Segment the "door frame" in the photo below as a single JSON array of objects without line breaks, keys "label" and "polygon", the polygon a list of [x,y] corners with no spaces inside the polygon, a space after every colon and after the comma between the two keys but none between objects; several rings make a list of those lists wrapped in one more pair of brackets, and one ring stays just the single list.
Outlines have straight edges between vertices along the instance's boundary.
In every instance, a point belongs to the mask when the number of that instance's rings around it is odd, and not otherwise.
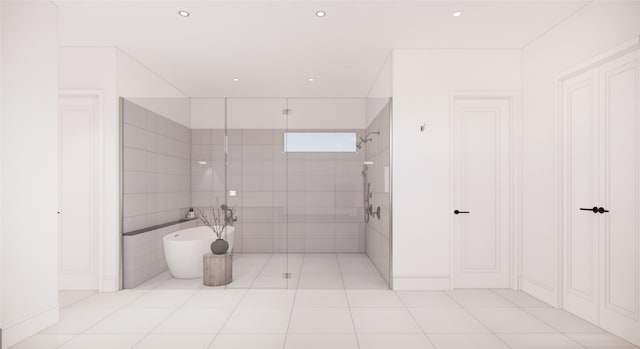
[{"label": "door frame", "polygon": [[[509,201],[507,205],[510,209],[509,226],[509,266],[509,284],[511,289],[520,289],[521,261],[521,170],[521,112],[520,95],[518,91],[452,91],[450,95],[449,118],[449,184],[450,192],[449,203],[450,211],[454,211],[455,194],[454,190],[455,182],[454,162],[455,156],[455,102],[461,100],[506,100],[509,104],[508,136],[509,184]],[[453,289],[455,282],[455,240],[454,235],[455,223],[452,215],[449,220],[450,242],[449,260],[450,270],[449,289]]]},{"label": "door frame", "polygon": [[[93,213],[94,217],[93,222],[96,245],[94,249],[98,252],[94,256],[94,261],[96,268],[96,283],[98,291],[103,291],[104,285],[103,279],[104,275],[104,240],[105,234],[104,225],[105,209],[106,205],[104,205],[105,191],[105,126],[103,105],[104,99],[102,90],[73,90],[61,89],[57,92],[59,101],[63,98],[68,97],[92,97],[97,100],[92,132],[93,138],[93,150],[94,160],[92,166],[94,188],[93,207]],[[61,178],[60,174],[61,170],[60,161],[61,158],[60,139],[59,135],[58,140],[58,192],[61,193]],[[61,115],[58,111],[58,134],[60,135],[61,121]],[[61,220],[59,217],[58,222],[58,234],[59,234]],[[58,195],[58,207],[60,207],[60,199],[61,195]],[[59,102],[59,110],[61,105]]]}]

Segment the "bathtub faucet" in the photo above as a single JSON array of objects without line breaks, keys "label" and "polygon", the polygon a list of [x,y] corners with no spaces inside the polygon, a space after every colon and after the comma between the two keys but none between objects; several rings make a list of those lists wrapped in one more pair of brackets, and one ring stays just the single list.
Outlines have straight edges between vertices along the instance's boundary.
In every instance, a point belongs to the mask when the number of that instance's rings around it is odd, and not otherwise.
[{"label": "bathtub faucet", "polygon": [[235,216],[234,208],[231,208],[225,204],[222,204],[220,209],[224,210],[225,214],[225,224],[231,226],[237,221],[237,216]]}]

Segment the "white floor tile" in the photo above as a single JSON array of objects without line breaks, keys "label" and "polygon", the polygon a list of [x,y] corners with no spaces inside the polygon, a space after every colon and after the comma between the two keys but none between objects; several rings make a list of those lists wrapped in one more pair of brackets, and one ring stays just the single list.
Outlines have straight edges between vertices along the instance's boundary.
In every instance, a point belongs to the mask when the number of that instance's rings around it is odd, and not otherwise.
[{"label": "white floor tile", "polygon": [[146,293],[127,306],[131,308],[176,308],[182,305],[199,290],[194,289],[192,290],[161,290],[155,289]]},{"label": "white floor tile", "polygon": [[504,298],[520,307],[527,308],[548,308],[552,306],[539,300],[534,297],[523,292],[509,289],[493,289],[492,291],[496,293]]},{"label": "white floor tile", "polygon": [[353,324],[349,308],[329,308],[319,309],[297,308],[293,310],[288,330],[288,333],[298,334],[333,333],[354,333]]},{"label": "white floor tile", "polygon": [[186,302],[183,307],[186,308],[235,308],[240,302],[246,293],[247,289],[201,289]]},{"label": "white floor tile", "polygon": [[157,287],[164,282],[172,278],[172,276],[169,271],[165,271],[165,272],[159,274],[155,276],[149,280],[136,287],[135,289],[142,290],[149,290],[153,289]]},{"label": "white floor tile", "polygon": [[133,348],[138,349],[208,349],[215,336],[214,334],[206,335],[201,335],[191,334],[187,335],[165,334],[149,334]]},{"label": "white floor tile", "polygon": [[59,290],[58,293],[58,303],[60,308],[62,309],[72,305],[97,293],[96,291],[78,290]]},{"label": "white floor tile", "polygon": [[291,308],[293,305],[295,294],[295,290],[253,289],[249,289],[237,307],[241,308]]},{"label": "white floor tile", "polygon": [[333,307],[346,308],[348,305],[346,294],[344,290],[312,290],[302,289],[297,291],[295,298],[295,302],[294,307],[299,308],[320,308]]},{"label": "white floor tile", "polygon": [[608,333],[592,334],[587,334],[582,333],[578,334],[566,334],[570,337],[581,344],[585,347],[589,349],[636,349],[640,348],[618,337]]},{"label": "white floor tile", "polygon": [[344,275],[343,279],[344,289],[379,289],[388,290],[389,286],[379,274],[375,275],[369,276],[352,276]]},{"label": "white floor tile", "polygon": [[144,336],[142,335],[129,335],[119,334],[107,335],[87,334],[83,334],[75,337],[60,347],[60,349],[129,349],[134,347]]},{"label": "white floor tile", "polygon": [[71,308],[110,308],[114,309],[123,307],[132,302],[149,291],[141,290],[123,290],[116,292],[110,292],[98,293],[86,298],[83,300],[78,302],[71,306]]},{"label": "white floor tile", "polygon": [[153,332],[157,334],[213,334],[218,333],[232,312],[231,308],[216,308],[212,309],[179,309],[172,314],[159,325]]},{"label": "white floor tile", "polygon": [[352,315],[355,327],[357,333],[414,333],[418,334],[422,332],[409,312],[404,308],[351,308]]},{"label": "white floor tile", "polygon": [[11,347],[11,349],[52,349],[56,348],[62,344],[66,342],[75,336],[71,334],[39,334],[30,337],[27,339]]},{"label": "white floor tile", "polygon": [[563,333],[605,333],[602,329],[562,309],[550,308],[533,308],[529,309],[526,309],[527,312]]},{"label": "white floor tile", "polygon": [[557,331],[521,309],[515,308],[474,308],[469,311],[494,333],[557,333]]},{"label": "white floor tile", "polygon": [[434,347],[424,334],[357,334],[360,349],[391,349],[395,348],[410,349],[433,349]]},{"label": "white floor tile", "polygon": [[460,308],[460,306],[450,297],[443,291],[398,291],[396,292],[406,307],[425,308]]},{"label": "white floor tile", "polygon": [[282,349],[285,341],[285,334],[240,334],[242,335],[219,334],[215,339],[213,343],[209,348],[210,349]]},{"label": "white floor tile", "polygon": [[192,279],[180,279],[172,278],[160,283],[155,289],[199,289],[204,287],[202,278]]},{"label": "white floor tile", "polygon": [[273,334],[286,333],[291,313],[291,309],[279,308],[262,308],[260,309],[236,309],[230,317],[222,329],[220,333],[228,334],[239,333],[262,334]]},{"label": "white floor tile", "polygon": [[513,349],[584,349],[581,345],[564,335],[560,334],[501,334],[500,337]]},{"label": "white floor tile", "polygon": [[324,334],[310,335],[312,334],[302,335],[291,334],[287,336],[284,348],[287,349],[325,349],[329,348],[334,349],[358,349],[358,343],[355,334]]},{"label": "white floor tile", "polygon": [[450,296],[458,303],[462,306],[467,308],[484,307],[494,308],[505,307],[516,307],[516,305],[488,289],[457,289],[452,291],[447,291],[448,295]]},{"label": "white floor tile", "polygon": [[309,276],[302,274],[299,281],[298,288],[301,289],[344,289],[344,285],[342,279],[339,275],[331,276]]},{"label": "white floor tile", "polygon": [[350,307],[354,308],[363,307],[371,308],[378,307],[405,307],[394,291],[386,290],[350,290],[352,289],[346,291]]},{"label": "white floor tile", "polygon": [[464,309],[424,308],[412,308],[410,310],[418,323],[427,334],[434,333],[482,333],[489,333],[488,329],[470,315]]},{"label": "white floor tile", "polygon": [[437,349],[509,349],[509,347],[499,338],[495,335],[491,334],[429,334],[428,336]]},{"label": "white floor tile", "polygon": [[126,308],[117,311],[87,330],[86,333],[99,334],[145,334],[150,332],[174,311],[171,309],[134,309]]},{"label": "white floor tile", "polygon": [[107,316],[115,311],[114,309],[99,309],[95,308],[91,309],[67,308],[60,311],[60,314],[58,323],[48,328],[41,332],[42,333],[50,334],[54,333],[61,334],[78,334],[107,317]]}]

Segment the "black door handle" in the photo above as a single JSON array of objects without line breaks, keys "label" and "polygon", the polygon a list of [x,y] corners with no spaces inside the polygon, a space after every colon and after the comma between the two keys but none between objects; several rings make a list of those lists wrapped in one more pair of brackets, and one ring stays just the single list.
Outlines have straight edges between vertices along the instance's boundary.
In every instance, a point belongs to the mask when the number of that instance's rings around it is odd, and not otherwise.
[{"label": "black door handle", "polygon": [[602,214],[605,213],[610,212],[602,207],[600,207],[599,209],[598,207],[598,212]]},{"label": "black door handle", "polygon": [[471,212],[467,211],[460,211],[456,209],[455,211],[454,209],[454,214],[467,214]]},{"label": "black door handle", "polygon": [[592,211],[594,213],[598,213],[599,211],[598,207],[594,207],[592,208],[580,208],[580,210],[587,211]]}]

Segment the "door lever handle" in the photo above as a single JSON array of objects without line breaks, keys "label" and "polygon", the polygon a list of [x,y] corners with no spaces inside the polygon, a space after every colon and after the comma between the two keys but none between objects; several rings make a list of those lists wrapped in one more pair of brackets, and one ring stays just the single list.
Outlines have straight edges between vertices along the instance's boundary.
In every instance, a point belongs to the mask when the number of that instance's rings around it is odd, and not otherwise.
[{"label": "door lever handle", "polygon": [[602,214],[605,213],[610,212],[602,207],[600,207],[599,209],[598,207],[598,212]]},{"label": "door lever handle", "polygon": [[471,212],[467,211],[460,211],[456,209],[455,211],[454,209],[454,214],[467,214]]},{"label": "door lever handle", "polygon": [[594,213],[598,213],[599,211],[598,207],[594,207],[592,208],[580,208],[580,210],[587,211],[592,211]]}]

